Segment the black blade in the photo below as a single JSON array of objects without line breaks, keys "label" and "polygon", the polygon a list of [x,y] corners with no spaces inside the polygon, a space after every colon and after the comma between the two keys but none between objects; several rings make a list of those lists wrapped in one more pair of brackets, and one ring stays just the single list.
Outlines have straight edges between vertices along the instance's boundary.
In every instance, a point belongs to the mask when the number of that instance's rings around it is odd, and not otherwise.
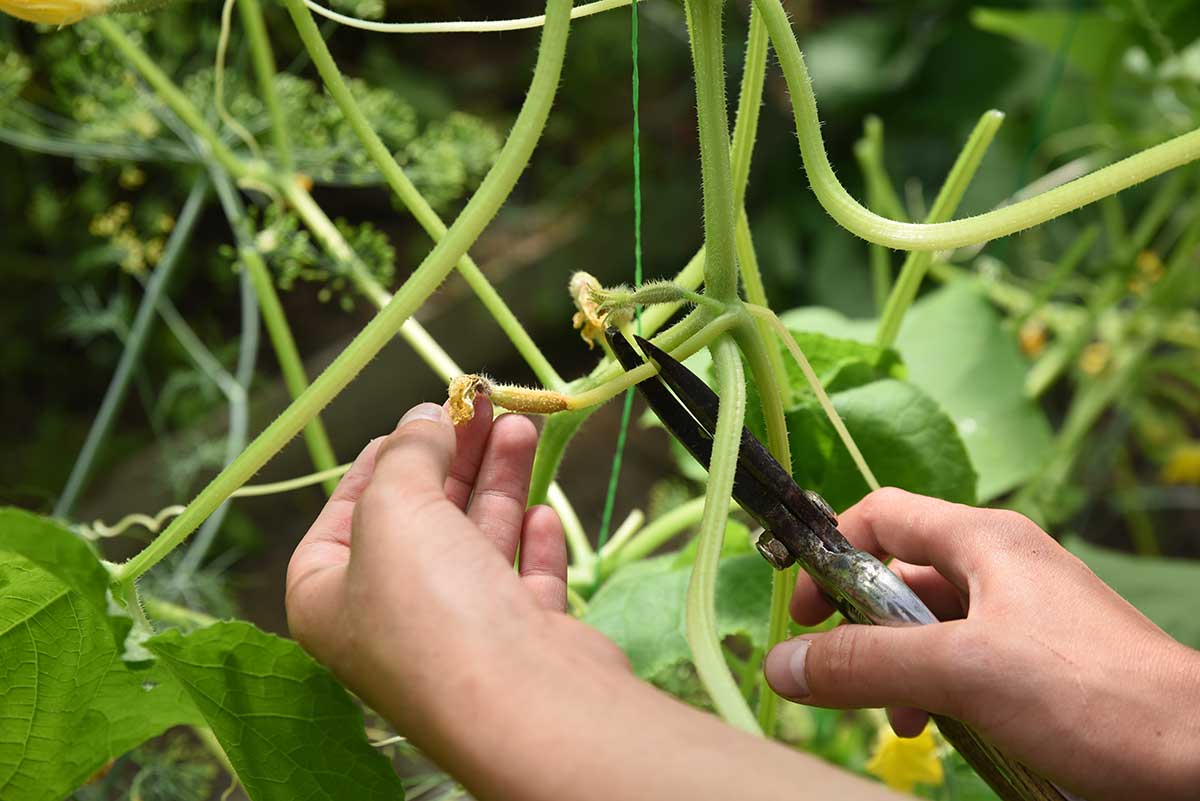
[{"label": "black blade", "polygon": [[[701,426],[681,401],[655,376],[638,383],[637,388],[666,427],[699,463],[707,469],[711,461],[712,441],[710,433]],[[779,501],[772,492],[739,458],[734,479],[733,496],[742,508],[768,530],[790,534],[800,527],[798,522]],[[618,360],[627,371],[642,365],[644,361],[622,335],[610,329],[608,333],[608,340]],[[690,371],[680,365],[681,369],[691,375]],[[744,436],[754,437],[745,431]]]},{"label": "black blade", "polygon": [[[655,375],[639,383],[637,388],[665,426],[706,469],[711,459],[712,435],[700,425],[687,409]],[[619,361],[627,372],[646,363],[625,338],[614,329],[608,329],[607,334],[608,341]]]},{"label": "black blade", "polygon": [[[747,429],[743,426],[739,456],[739,467],[751,474],[768,495],[785,507],[831,550],[846,551],[851,549],[827,511],[819,506],[803,491],[763,444]],[[701,426],[710,432],[715,430],[719,399],[715,392],[702,380],[669,354],[642,337],[635,337],[638,344],[650,359],[658,365],[660,378],[692,413]],[[707,451],[711,457],[711,443]]]}]

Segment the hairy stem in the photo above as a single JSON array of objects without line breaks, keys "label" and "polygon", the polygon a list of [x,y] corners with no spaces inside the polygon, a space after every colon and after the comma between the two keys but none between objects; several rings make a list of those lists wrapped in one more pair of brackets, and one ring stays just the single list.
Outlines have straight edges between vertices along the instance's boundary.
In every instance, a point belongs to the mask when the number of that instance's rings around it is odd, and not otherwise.
[{"label": "hairy stem", "polygon": [[686,7],[696,79],[697,112],[703,186],[705,246],[705,285],[707,295],[728,303],[737,297],[737,276],[734,245],[735,215],[729,132],[726,106],[722,19],[724,3],[719,0],[687,0]]},{"label": "hairy stem", "polygon": [[[251,277],[264,323],[273,347],[286,386],[292,399],[299,397],[308,386],[308,377],[267,266],[254,244],[254,234],[243,206],[234,188],[223,173],[214,165],[214,181],[220,202],[233,231],[238,250],[238,258]],[[305,442],[314,467],[319,471],[330,471],[338,465],[331,441],[319,417],[314,417],[304,429]],[[337,477],[330,476],[322,482],[327,495],[337,486]]]},{"label": "hairy stem", "polygon": [[[782,399],[784,395],[783,387],[789,382],[782,366],[776,367],[781,358],[773,361],[768,356],[772,351],[779,358],[780,352],[769,323],[757,318],[750,318],[734,331],[735,337],[750,366],[753,379],[756,383],[766,424],[768,446],[772,454],[790,475],[792,471],[792,459]],[[772,599],[769,613],[767,650],[786,637],[790,596],[795,578],[794,570],[773,571],[772,580]],[[773,736],[778,713],[778,696],[767,687],[760,671],[762,690],[758,696],[757,722],[767,736]]]},{"label": "hairy stem", "polygon": [[686,605],[685,630],[697,672],[717,711],[731,725],[752,733],[761,733],[757,722],[726,665],[717,628],[715,601],[715,588],[741,438],[745,408],[745,386],[740,355],[731,337],[723,336],[711,346],[720,394],[720,403],[710,463],[705,505],[698,537],[698,547],[689,585]]},{"label": "hairy stem", "polygon": [[442,282],[499,209],[527,165],[546,122],[554,98],[565,53],[571,4],[569,0],[549,0],[545,25],[534,75],[526,100],[497,161],[450,230],[383,309],[317,379],[220,474],[190,503],[184,513],[145,549],[117,569],[117,581],[140,576],[178,546],[216,508],[263,465],[358,374],[361,369],[388,343],[408,318]]},{"label": "hairy stem", "polygon": [[[446,225],[412,183],[390,151],[373,129],[348,87],[309,11],[301,0],[284,0],[300,35],[328,91],[342,111],[347,121],[395,194],[434,241],[438,242],[447,234]],[[457,266],[459,272],[543,384],[548,388],[561,389],[565,383],[470,256],[464,254]]]},{"label": "hairy stem", "polygon": [[268,111],[271,121],[271,129],[276,155],[283,170],[289,174],[293,168],[293,152],[288,125],[275,87],[276,64],[265,25],[260,0],[238,0],[238,8],[249,42],[260,95]]},{"label": "hairy stem", "polygon": [[754,0],[764,17],[790,92],[803,162],[813,190],[822,206],[839,224],[868,241],[899,249],[939,251],[984,242],[1032,227],[1110,195],[1200,157],[1200,130],[1192,131],[1038,195],[1006,207],[964,219],[934,224],[903,223],[874,214],[855,200],[839,182],[828,159],[821,136],[818,113],[810,79],[801,52],[781,0]]}]

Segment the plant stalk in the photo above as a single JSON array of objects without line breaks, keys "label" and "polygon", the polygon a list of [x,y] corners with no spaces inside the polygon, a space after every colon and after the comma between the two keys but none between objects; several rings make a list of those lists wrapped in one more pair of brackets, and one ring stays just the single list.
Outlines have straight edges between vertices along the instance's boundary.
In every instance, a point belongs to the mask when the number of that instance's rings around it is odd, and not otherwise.
[{"label": "plant stalk", "polygon": [[207,179],[202,177],[194,184],[168,240],[161,259],[151,274],[132,324],[119,361],[107,388],[99,409],[71,471],[66,484],[54,507],[53,515],[64,519],[70,515],[86,482],[98,451],[111,429],[117,412],[124,399],[134,370],[142,355],[148,334],[154,320],[157,305],[193,231],[209,187]]},{"label": "plant stalk", "polygon": [[320,376],[304,392],[189,504],[186,510],[144,550],[117,568],[115,579],[122,581],[142,575],[178,546],[221,503],[256,472],[334,398],[389,341],[412,314],[442,282],[499,209],[527,165],[549,115],[564,60],[571,5],[570,0],[549,0],[537,63],[526,100],[497,161],[450,230],[390,301]]}]

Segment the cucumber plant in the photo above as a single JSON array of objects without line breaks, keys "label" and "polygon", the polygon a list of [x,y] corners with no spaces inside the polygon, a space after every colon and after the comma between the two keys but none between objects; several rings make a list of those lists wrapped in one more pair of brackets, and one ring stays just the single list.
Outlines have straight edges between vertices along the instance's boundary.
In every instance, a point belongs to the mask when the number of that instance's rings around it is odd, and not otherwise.
[{"label": "cucumber plant", "polygon": [[[117,376],[52,520],[14,509],[0,511],[3,690],[11,711],[0,725],[0,795],[23,800],[64,798],[110,762],[174,726],[195,726],[255,801],[296,796],[401,798],[404,784],[364,735],[362,712],[333,678],[292,643],[239,620],[219,620],[146,591],[169,559],[174,573],[200,570],[230,498],[322,483],[328,490],[341,472],[319,414],[397,334],[408,342],[462,403],[481,390],[508,409],[548,415],[536,458],[530,502],[554,504],[567,525],[573,610],[617,641],[640,674],[712,708],[733,725],[767,736],[792,737],[776,698],[759,679],[762,654],[789,634],[787,603],[795,574],[775,573],[753,553],[730,502],[740,429],[745,420],[800,482],[842,508],[883,483],[968,503],[1014,492],[1017,504],[1045,521],[1077,455],[1079,439],[1135,379],[1161,342],[1196,349],[1200,327],[1187,305],[1197,294],[1194,265],[1200,222],[1186,171],[1158,195],[1132,232],[1112,223],[1119,265],[1105,292],[1120,294],[1128,282],[1123,268],[1163,230],[1168,247],[1129,308],[1056,308],[1050,290],[1017,286],[992,273],[980,282],[947,257],[1049,221],[1200,157],[1200,131],[1190,130],[1093,171],[980,215],[955,219],[955,211],[1004,117],[997,111],[983,113],[922,222],[909,222],[883,167],[881,128],[871,123],[859,148],[870,209],[841,185],[825,152],[811,79],[782,0],[753,0],[732,134],[725,86],[724,2],[687,0],[681,5],[694,61],[705,245],[671,280],[607,289],[584,276],[570,283],[583,332],[639,314],[642,333],[678,357],[707,361],[722,398],[704,492],[644,519],[632,514],[607,542],[595,548],[554,477],[576,432],[594,410],[651,373],[648,365],[625,373],[607,352],[587,376],[562,377],[469,254],[531,160],[553,109],[573,19],[625,6],[630,2],[548,0],[544,16],[504,24],[370,25],[303,0],[281,0],[325,92],[278,69],[259,0],[227,0],[213,68],[180,85],[149,48],[157,16],[116,16],[150,3],[2,1],[0,9],[34,22],[77,25],[94,63],[66,86],[93,100],[99,83],[124,96],[122,120],[95,104],[71,155],[81,159],[180,157],[203,167],[167,238],[128,263],[134,273],[154,262]],[[187,504],[106,527],[72,525],[71,512],[132,373],[149,318],[161,313],[231,402],[230,436],[222,470]],[[866,326],[821,309],[771,311],[744,205],[771,48],[790,92],[799,147],[811,189],[832,220],[871,244],[880,318]],[[523,104],[502,145],[477,121],[459,114],[420,136],[396,97],[341,73],[313,14],[387,33],[540,27],[537,61]],[[255,342],[245,335],[234,374],[206,356],[163,299],[163,287],[211,191],[230,223],[247,333],[263,323],[294,401],[249,442],[244,411]],[[513,387],[467,373],[413,317],[454,270],[461,275],[542,386]],[[395,253],[373,229],[333,221],[314,198],[311,183],[366,172],[378,175],[435,244],[400,287],[390,290]],[[1084,388],[1056,440],[1025,386],[1025,365],[995,305],[1026,322],[1050,320],[1062,349],[1036,382],[1043,391],[1087,345],[1101,317],[1110,331],[1110,363]],[[359,295],[379,311],[322,373],[309,381],[275,287],[298,278],[320,280],[346,304]],[[249,481],[287,442],[302,433],[315,473],[278,486]],[[151,541],[125,562],[108,562],[93,541],[140,524],[155,532]],[[224,54],[235,7],[250,49],[250,76],[227,73]],[[7,124],[7,142],[49,152],[62,146],[26,120]],[[1088,229],[1065,252],[1048,281],[1066,282],[1098,235]],[[949,334],[973,348],[962,375],[938,369]],[[28,70],[15,70],[0,88],[18,111]],[[437,211],[471,187],[470,198],[449,226]],[[695,529],[684,549],[654,557],[664,544]],[[908,252],[891,286],[888,248]],[[930,274],[947,286],[917,302],[918,291]],[[127,219],[117,214],[104,227],[118,244]],[[655,620],[627,618],[628,608],[655,608]],[[994,390],[975,385],[986,374],[1001,376]],[[267,200],[265,213],[246,209],[246,198]]]}]

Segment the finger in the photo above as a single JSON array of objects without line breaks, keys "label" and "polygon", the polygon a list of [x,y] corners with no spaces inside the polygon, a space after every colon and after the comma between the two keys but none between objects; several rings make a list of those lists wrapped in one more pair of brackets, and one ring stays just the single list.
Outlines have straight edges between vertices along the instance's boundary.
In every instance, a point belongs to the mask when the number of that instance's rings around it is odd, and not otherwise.
[{"label": "finger", "polygon": [[567,600],[567,554],[561,521],[555,511],[548,506],[540,505],[530,508],[525,514],[520,543],[519,573],[523,582],[543,609],[554,611],[565,611]]},{"label": "finger", "polygon": [[440,405],[425,403],[412,408],[401,420],[394,432],[384,439],[376,455],[374,472],[355,509],[355,532],[369,548],[371,539],[396,536],[408,532],[416,534],[422,526],[406,525],[399,529],[398,524],[412,523],[419,518],[426,524],[424,534],[436,533],[445,529],[428,526],[448,512],[461,515],[446,496],[444,487],[456,447],[456,436],[448,414]]},{"label": "finger", "polygon": [[780,695],[812,705],[836,708],[850,708],[907,706],[953,715],[960,692],[961,673],[955,670],[954,634],[962,623],[947,623],[916,627],[842,626],[829,632],[796,638],[776,646],[768,655],[764,669],[768,684]]},{"label": "finger", "polygon": [[913,494],[894,488],[886,488],[873,492],[839,517],[839,527],[856,546],[874,553],[894,556],[912,564],[932,566],[963,592],[968,590],[971,576],[995,559],[1027,545],[1035,532],[1041,533],[1029,520],[1014,512],[976,508]]},{"label": "finger", "polygon": [[325,611],[337,605],[332,601],[342,583],[349,560],[352,520],[355,505],[370,480],[383,438],[378,438],[368,443],[342,478],[317,519],[298,545],[289,562],[285,583],[285,603],[289,628],[293,635],[307,647],[319,637],[319,629],[326,621]]},{"label": "finger", "polygon": [[940,621],[958,620],[965,617],[968,609],[966,596],[933,567],[915,565],[896,559],[890,562],[888,566],[921,600]]},{"label": "finger", "polygon": [[348,561],[354,505],[369,482],[374,469],[377,453],[384,440],[380,437],[369,442],[356,458],[347,472],[343,476],[319,515],[297,546],[289,565],[288,576],[289,585],[306,572],[313,564],[320,565]]},{"label": "finger", "polygon": [[[966,595],[932,567],[915,565],[894,558],[888,565],[922,601],[938,619],[944,621],[960,619],[966,616],[967,608]],[[836,610],[809,575],[802,572],[797,578],[790,604],[791,616],[801,626],[816,626],[825,620]]]},{"label": "finger", "polygon": [[448,498],[462,510],[466,509],[478,474],[493,422],[492,404],[486,396],[478,394],[474,402],[474,416],[468,423],[455,427],[456,441],[456,454],[450,468],[445,484],[445,491]]},{"label": "finger", "polygon": [[444,484],[454,457],[457,437],[447,411],[435,403],[422,403],[409,410],[402,418],[394,431],[386,437],[376,458],[376,466],[371,484],[386,486],[399,493],[410,494],[429,492],[444,495]]},{"label": "finger", "polygon": [[794,620],[802,626],[816,626],[831,616],[836,610],[827,597],[808,574],[801,570],[797,577],[790,603],[790,613]]},{"label": "finger", "polygon": [[497,418],[494,422],[475,484],[474,492],[467,509],[467,515],[496,547],[510,564],[514,561],[521,534],[537,437],[536,429],[530,419],[517,415],[508,414]]},{"label": "finger", "polygon": [[890,725],[897,736],[904,738],[915,738],[923,732],[929,720],[929,714],[922,710],[910,707],[895,707],[887,709],[887,715]]}]

